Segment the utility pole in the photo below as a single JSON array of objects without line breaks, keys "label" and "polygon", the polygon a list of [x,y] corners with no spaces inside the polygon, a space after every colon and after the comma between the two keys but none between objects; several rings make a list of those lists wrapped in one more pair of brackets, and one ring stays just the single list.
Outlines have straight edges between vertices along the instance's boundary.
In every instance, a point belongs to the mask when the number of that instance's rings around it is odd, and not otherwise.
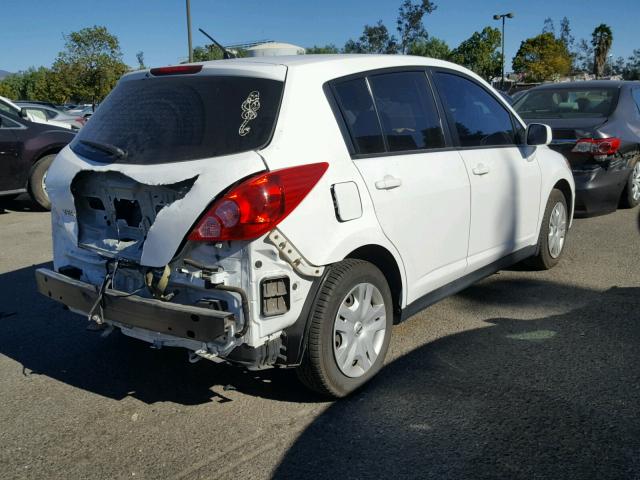
[{"label": "utility pole", "polygon": [[193,53],[192,42],[191,23],[190,0],[186,0],[186,11],[187,21],[188,43],[188,58],[189,63],[193,62]]},{"label": "utility pole", "polygon": [[500,90],[504,90],[504,73],[505,75],[504,69],[505,63],[504,56],[505,34],[505,18],[514,18],[514,14],[510,12],[505,14],[497,14],[493,16],[493,20],[502,20],[502,34],[501,36],[502,42],[501,60],[502,70],[500,86]]}]

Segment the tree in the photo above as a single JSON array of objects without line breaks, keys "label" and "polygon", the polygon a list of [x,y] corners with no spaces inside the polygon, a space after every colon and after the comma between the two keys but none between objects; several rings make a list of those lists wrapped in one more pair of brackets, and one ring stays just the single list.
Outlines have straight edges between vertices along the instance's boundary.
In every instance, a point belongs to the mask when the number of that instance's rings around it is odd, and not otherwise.
[{"label": "tree", "polygon": [[593,47],[594,57],[593,72],[596,76],[596,78],[601,77],[604,73],[608,55],[610,49],[613,41],[613,37],[611,29],[607,24],[601,24],[595,28],[592,34],[592,39],[591,43]]},{"label": "tree", "polygon": [[136,53],[136,58],[138,62],[138,64],[139,70],[143,70],[147,68],[145,65],[144,60],[144,52],[142,51],[140,51]]},{"label": "tree", "polygon": [[[203,46],[196,46],[193,50],[193,62],[201,62],[215,60],[219,60],[224,58],[224,51],[216,45],[211,44]],[[246,57],[248,52],[244,49],[236,48],[228,50],[238,58]]]},{"label": "tree", "polygon": [[565,16],[562,20],[560,26],[560,31],[559,38],[565,45],[570,52],[572,48],[574,43],[574,38],[571,34],[571,31],[569,19]]},{"label": "tree", "polygon": [[429,38],[423,23],[424,16],[433,12],[437,7],[434,2],[427,0],[422,0],[416,3],[411,0],[404,0],[399,9],[397,20],[397,29],[400,41],[399,48],[401,53],[406,54],[411,45],[419,41],[425,41]]},{"label": "tree", "polygon": [[18,73],[14,73],[4,78],[0,83],[0,95],[8,98],[12,100],[16,100],[20,99],[20,92],[22,87],[23,79],[22,74]]},{"label": "tree", "polygon": [[590,45],[585,39],[581,39],[578,43],[577,49],[574,53],[574,70],[585,73],[593,71],[593,49]]},{"label": "tree", "polygon": [[61,103],[65,101],[69,95],[69,90],[56,73],[45,67],[41,67],[37,69],[32,67],[27,70],[16,73],[6,77],[0,84],[0,94],[14,100],[34,100],[49,101]]},{"label": "tree", "polygon": [[570,73],[572,61],[571,56],[566,46],[562,40],[555,38],[552,33],[548,32],[526,40],[522,42],[512,64],[514,72],[523,74],[527,80],[536,82],[550,80]]},{"label": "tree", "polygon": [[324,46],[318,46],[314,45],[313,47],[306,48],[306,54],[336,54],[340,53],[339,49],[333,44],[328,44]]},{"label": "tree", "polygon": [[543,30],[542,28],[542,33],[550,33],[554,35],[555,37],[555,26],[553,21],[552,18],[548,17],[544,20]]},{"label": "tree", "polygon": [[640,49],[635,49],[630,57],[628,57],[628,61],[625,66],[623,73],[623,78],[626,80],[640,80]]},{"label": "tree", "polygon": [[65,36],[65,49],[59,53],[52,70],[70,87],[72,96],[77,99],[89,100],[93,103],[98,103],[110,92],[120,78],[128,69],[127,65],[123,63],[121,50],[117,37],[113,35],[103,26],[92,26]]},{"label": "tree", "polygon": [[374,26],[365,25],[363,33],[357,41],[350,39],[345,43],[344,50],[345,53],[385,53],[390,54],[397,53],[398,48],[396,40],[394,36],[389,34],[387,27],[380,20]]},{"label": "tree", "polygon": [[218,47],[214,45],[210,45],[206,46],[196,46],[193,50],[193,62],[202,62],[206,61],[223,59],[223,54],[222,50]]},{"label": "tree", "polygon": [[611,75],[624,75],[626,65],[624,57],[620,56],[618,56],[615,61],[616,62],[612,62],[611,67],[611,72],[610,70]]},{"label": "tree", "polygon": [[472,70],[484,78],[488,80],[500,75],[501,69],[501,56],[499,51],[499,47],[501,43],[501,32],[496,28],[486,27],[480,32],[474,32],[470,38],[464,41],[455,49],[451,52],[451,61],[462,65]]},{"label": "tree", "polygon": [[414,42],[409,47],[408,53],[411,55],[415,55],[428,57],[445,60],[449,59],[451,55],[451,50],[447,44],[442,40],[435,37],[431,37],[426,40]]}]

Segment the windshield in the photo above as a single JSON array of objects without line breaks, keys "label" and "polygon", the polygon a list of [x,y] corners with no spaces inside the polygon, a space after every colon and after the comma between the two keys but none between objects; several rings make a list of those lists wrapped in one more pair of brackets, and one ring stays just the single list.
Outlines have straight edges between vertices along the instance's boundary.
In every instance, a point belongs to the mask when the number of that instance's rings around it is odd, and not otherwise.
[{"label": "windshield", "polygon": [[538,90],[532,90],[526,93],[514,103],[514,107],[521,117],[525,118],[575,118],[604,117],[609,116],[615,107],[617,99],[617,88],[545,88]]},{"label": "windshield", "polygon": [[144,164],[156,164],[227,155],[260,148],[267,144],[272,134],[282,94],[283,82],[259,78],[231,76],[200,76],[155,77],[122,81],[99,107],[71,145],[72,150],[78,154],[97,161]]}]

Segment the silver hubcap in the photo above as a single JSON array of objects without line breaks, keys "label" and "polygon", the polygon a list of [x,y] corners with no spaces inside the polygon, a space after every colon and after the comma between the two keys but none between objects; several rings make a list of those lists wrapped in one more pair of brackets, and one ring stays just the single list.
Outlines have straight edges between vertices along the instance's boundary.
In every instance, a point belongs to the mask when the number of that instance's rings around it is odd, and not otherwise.
[{"label": "silver hubcap", "polygon": [[46,187],[46,180],[48,171],[49,170],[45,171],[42,177],[41,183],[42,189],[45,194],[48,198],[48,193]]},{"label": "silver hubcap", "polygon": [[634,202],[640,199],[640,162],[635,164],[635,166],[632,172],[631,185],[631,191]]},{"label": "silver hubcap", "polygon": [[563,203],[557,202],[552,211],[549,222],[548,245],[549,252],[552,258],[558,258],[562,250],[565,240],[567,225],[567,218],[566,209]]},{"label": "silver hubcap", "polygon": [[375,285],[368,283],[362,283],[355,286],[343,300],[340,306],[334,322],[333,335],[333,350],[337,365],[341,372],[347,376],[353,378],[362,376],[371,369],[381,351],[386,332],[386,310],[382,295]]}]

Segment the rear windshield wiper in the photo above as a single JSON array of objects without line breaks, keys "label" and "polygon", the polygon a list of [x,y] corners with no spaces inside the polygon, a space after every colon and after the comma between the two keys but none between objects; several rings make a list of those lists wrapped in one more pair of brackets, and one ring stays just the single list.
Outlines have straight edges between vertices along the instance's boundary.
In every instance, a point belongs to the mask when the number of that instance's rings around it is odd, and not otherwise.
[{"label": "rear windshield wiper", "polygon": [[81,140],[80,143],[95,149],[109,154],[117,158],[122,159],[126,159],[128,152],[116,146],[111,144],[95,142],[87,140]]}]

